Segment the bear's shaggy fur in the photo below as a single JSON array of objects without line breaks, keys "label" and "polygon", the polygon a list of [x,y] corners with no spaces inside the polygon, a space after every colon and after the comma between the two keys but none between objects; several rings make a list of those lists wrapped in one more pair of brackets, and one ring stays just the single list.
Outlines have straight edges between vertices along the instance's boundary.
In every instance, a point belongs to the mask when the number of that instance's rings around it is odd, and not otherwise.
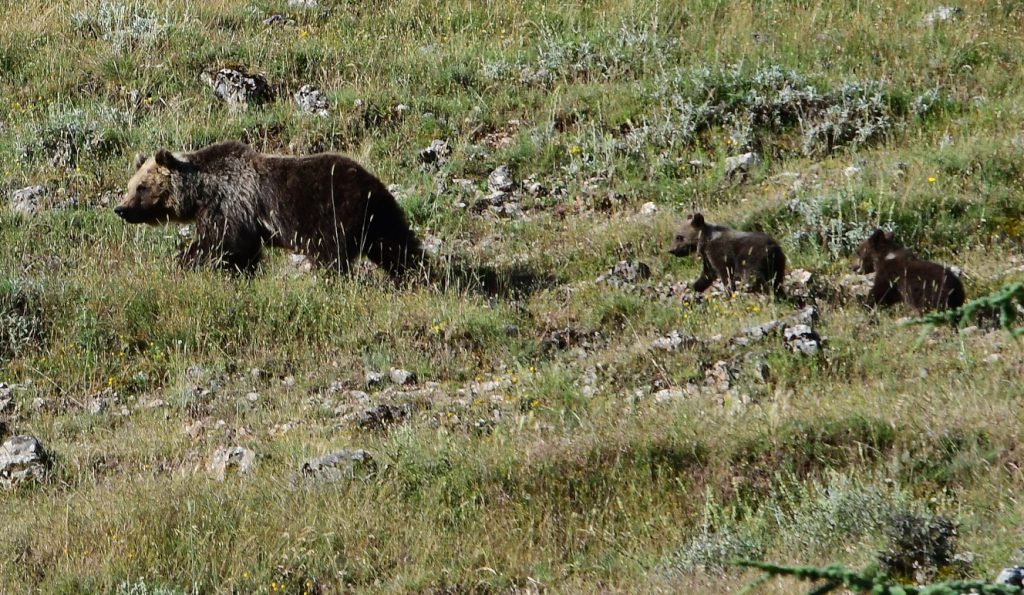
[{"label": "bear's shaggy fur", "polygon": [[695,291],[704,292],[719,276],[730,291],[735,292],[738,280],[743,280],[753,291],[766,292],[770,290],[778,297],[783,297],[783,282],[785,274],[785,256],[780,246],[768,235],[758,232],[745,232],[707,223],[701,213],[696,213],[689,217],[675,238],[670,253],[677,256],[685,256],[696,251],[703,263],[702,273],[692,286]]},{"label": "bear's shaggy fur", "polygon": [[858,263],[854,268],[865,274],[874,272],[876,276],[867,303],[872,306],[886,306],[902,301],[919,312],[957,308],[965,302],[965,292],[959,277],[952,270],[937,263],[920,259],[912,252],[895,241],[892,234],[877,228],[874,233],[860,244],[857,250]]},{"label": "bear's shaggy fur", "polygon": [[129,223],[194,223],[194,240],[179,256],[186,268],[208,264],[251,273],[259,263],[263,246],[283,247],[306,255],[314,264],[344,272],[355,258],[364,254],[398,280],[423,259],[423,250],[395,199],[378,179],[348,157],[327,153],[296,157],[262,154],[239,142],[221,142],[186,154],[160,150],[152,158],[136,160],[137,171],[130,180],[123,201],[113,210]]}]

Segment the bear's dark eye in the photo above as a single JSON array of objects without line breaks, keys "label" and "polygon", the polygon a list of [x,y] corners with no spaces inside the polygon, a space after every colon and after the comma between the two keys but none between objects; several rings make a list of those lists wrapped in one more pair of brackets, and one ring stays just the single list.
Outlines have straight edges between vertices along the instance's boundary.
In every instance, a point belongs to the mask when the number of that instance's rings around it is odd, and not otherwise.
[{"label": "bear's dark eye", "polygon": [[680,234],[676,236],[676,240],[681,241],[685,241],[686,237]]},{"label": "bear's dark eye", "polygon": [[146,185],[145,184],[141,184],[137,186],[137,189],[139,192],[143,192],[147,190],[148,189]]}]

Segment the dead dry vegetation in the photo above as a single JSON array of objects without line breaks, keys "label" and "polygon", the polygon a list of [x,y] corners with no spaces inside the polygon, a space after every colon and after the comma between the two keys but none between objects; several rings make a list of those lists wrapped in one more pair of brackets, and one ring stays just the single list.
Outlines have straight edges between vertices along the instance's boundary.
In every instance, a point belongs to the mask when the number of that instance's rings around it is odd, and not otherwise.
[{"label": "dead dry vegetation", "polygon": [[[1021,560],[1021,417],[1024,353],[1010,335],[993,327],[923,330],[901,324],[907,310],[868,311],[857,302],[864,280],[847,276],[854,246],[879,226],[925,257],[961,267],[969,299],[1024,278],[1024,40],[1021,2],[963,2],[947,12],[934,2],[476,2],[237,1],[25,1],[7,6],[0,35],[0,438],[35,436],[46,457],[1,475],[0,585],[4,591],[153,593],[413,591],[418,592],[730,592],[759,575],[729,564],[735,558],[862,567],[874,562],[898,581],[986,578]],[[178,270],[173,255],[187,230],[126,226],[112,214],[136,151],[193,148],[229,138],[288,155],[331,149],[354,157],[389,184],[451,282],[396,289],[370,266],[341,277],[310,270],[288,254],[273,253],[253,278]],[[675,228],[695,208],[715,222],[774,235],[790,260],[789,300],[686,290],[701,265],[667,254]],[[497,291],[482,291],[464,272],[496,270]],[[796,583],[778,582],[762,590],[792,593]]]}]

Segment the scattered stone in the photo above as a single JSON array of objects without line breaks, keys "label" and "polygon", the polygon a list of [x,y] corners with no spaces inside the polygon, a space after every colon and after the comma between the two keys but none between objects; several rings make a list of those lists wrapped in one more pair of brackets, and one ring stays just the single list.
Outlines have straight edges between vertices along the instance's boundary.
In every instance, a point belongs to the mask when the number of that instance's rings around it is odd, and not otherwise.
[{"label": "scattered stone", "polygon": [[749,366],[751,367],[755,380],[763,384],[769,382],[771,375],[771,371],[769,366],[765,360],[758,358],[750,361]]},{"label": "scattered stone", "polygon": [[498,420],[492,419],[479,418],[474,422],[473,427],[475,432],[481,435],[487,435],[491,434],[498,424]]},{"label": "scattered stone", "polygon": [[270,435],[274,436],[286,434],[292,430],[294,426],[291,422],[282,422],[274,425],[268,432]]},{"label": "scattered stone", "polygon": [[452,153],[452,149],[446,141],[438,139],[434,139],[429,146],[421,150],[418,154],[419,163],[426,165],[438,165],[443,164]]},{"label": "scattered stone", "polygon": [[315,0],[288,0],[288,5],[290,8],[305,9],[315,9],[319,8],[319,3]]},{"label": "scattered stone", "polygon": [[1024,567],[1020,566],[1011,567],[1002,569],[995,581],[996,584],[1024,587]]},{"label": "scattered stone", "polygon": [[817,275],[804,269],[795,269],[786,275],[784,282],[784,289],[787,296],[799,303],[803,303],[820,299],[833,297],[835,291],[827,282]]},{"label": "scattered stone", "polygon": [[232,110],[247,111],[250,106],[256,106],[264,104],[273,100],[273,92],[264,75],[262,74],[251,75],[243,69],[223,68],[212,76],[206,73],[202,77],[205,82],[210,85],[216,97],[226,102]]},{"label": "scattered stone", "polygon": [[293,253],[288,255],[287,261],[286,274],[293,277],[297,277],[311,273],[313,269],[313,264],[305,255]]},{"label": "scattered stone", "polygon": [[338,451],[319,458],[312,459],[304,463],[301,470],[301,476],[317,482],[332,482],[349,479],[365,479],[371,477],[376,473],[377,467],[376,463],[367,451],[360,449]]},{"label": "scattered stone", "polygon": [[731,387],[732,380],[735,378],[735,373],[725,361],[717,361],[714,365],[705,372],[705,385],[720,393],[728,391]]},{"label": "scattered stone", "polygon": [[490,173],[488,177],[488,187],[493,192],[511,192],[515,190],[516,184],[511,175],[510,170],[508,165],[501,165]]},{"label": "scattered stone", "polygon": [[922,24],[926,26],[932,26],[936,24],[946,22],[961,17],[965,11],[961,7],[955,6],[940,6],[925,15],[922,19]]},{"label": "scattered stone", "polygon": [[692,291],[690,286],[691,282],[684,280],[680,280],[669,283],[659,283],[642,287],[643,291],[650,294],[656,298],[663,301],[671,301],[678,300],[684,302],[696,304],[703,303],[707,298],[701,293]]},{"label": "scattered stone", "polygon": [[9,489],[27,482],[43,480],[47,474],[49,463],[49,457],[37,439],[27,435],[19,435],[7,439],[0,448],[0,487]]},{"label": "scattered stone", "polygon": [[90,399],[86,404],[85,411],[91,415],[100,415],[108,406],[106,399],[97,396]]},{"label": "scattered stone", "polygon": [[794,269],[787,276],[787,281],[795,285],[802,286],[808,285],[813,277],[812,273],[803,269]]},{"label": "scattered stone", "polygon": [[209,374],[208,370],[198,365],[190,365],[185,371],[185,379],[189,384],[196,385],[201,385],[206,379]]},{"label": "scattered stone", "polygon": [[730,179],[738,176],[742,179],[746,177],[751,171],[761,163],[761,158],[756,152],[748,152],[743,154],[726,158],[725,163],[725,176]]},{"label": "scattered stone", "polygon": [[253,403],[257,402],[259,398],[259,394],[255,392],[250,392],[245,395],[245,398],[248,402]]},{"label": "scattered stone", "polygon": [[648,265],[639,261],[624,260],[617,263],[613,268],[601,275],[596,279],[596,283],[604,283],[614,287],[629,286],[634,285],[638,282],[646,279],[650,277],[651,271]]},{"label": "scattered stone", "polygon": [[368,388],[374,388],[382,386],[385,382],[385,377],[382,373],[371,371],[367,371],[365,377],[365,383]]},{"label": "scattered stone", "polygon": [[861,172],[861,168],[855,165],[851,165],[844,170],[844,176],[848,179],[852,179],[858,176]]},{"label": "scattered stone", "polygon": [[273,14],[263,21],[264,26],[292,26],[296,25],[296,20],[288,18],[282,14]]},{"label": "scattered stone", "polygon": [[766,323],[744,329],[741,334],[731,339],[731,344],[735,346],[746,346],[763,340],[767,337],[782,331],[784,327],[796,325],[811,325],[818,320],[818,309],[813,306],[808,306],[788,318],[770,321]]},{"label": "scattered stone", "polygon": [[219,447],[214,453],[207,466],[207,471],[218,481],[224,481],[228,473],[233,469],[239,474],[247,474],[252,471],[255,463],[255,453],[248,449],[238,446],[232,447]]},{"label": "scattered stone", "polygon": [[46,401],[42,398],[36,397],[38,398],[33,399],[32,406],[33,410],[38,411],[43,410],[46,406]]},{"label": "scattered stone", "polygon": [[299,88],[294,97],[301,110],[305,113],[313,114],[323,117],[329,116],[329,102],[326,96],[317,87],[307,84]]},{"label": "scattered stone", "polygon": [[197,420],[191,423],[185,425],[184,431],[192,440],[196,440],[202,436],[205,431],[205,425],[202,420]]},{"label": "scattered stone", "polygon": [[653,202],[645,202],[641,207],[639,213],[642,216],[651,216],[657,213],[658,209],[657,205]]},{"label": "scattered stone", "polygon": [[847,274],[842,277],[839,282],[839,291],[843,299],[848,302],[855,301],[861,301],[867,298],[874,283],[874,274],[869,275],[857,274]]},{"label": "scattered stone", "polygon": [[385,404],[381,404],[363,412],[356,421],[356,425],[362,429],[381,431],[402,422],[408,416],[409,412],[408,407]]},{"label": "scattered stone", "polygon": [[601,338],[600,332],[596,331],[589,332],[574,328],[568,327],[564,328],[545,332],[541,340],[540,346],[543,352],[555,351],[559,351],[574,347],[580,347],[586,350],[594,342]]},{"label": "scattered stone", "polygon": [[166,405],[166,403],[163,399],[157,398],[150,399],[143,399],[138,402],[139,406],[144,409],[157,409]]},{"label": "scattered stone", "polygon": [[401,117],[411,110],[410,106],[403,104],[398,104],[393,108],[393,112],[396,116]]},{"label": "scattered stone", "polygon": [[668,388],[657,391],[653,396],[655,402],[660,404],[674,401],[683,400],[701,395],[701,391],[699,387],[689,382],[684,388]]},{"label": "scattered stone", "polygon": [[651,346],[655,349],[659,349],[671,352],[679,352],[692,349],[701,346],[701,341],[697,338],[688,334],[681,333],[677,330],[673,330],[666,336],[659,338],[652,342]]},{"label": "scattered stone", "polygon": [[655,402],[662,403],[684,399],[687,395],[682,389],[670,389],[666,388],[658,391],[654,395]]},{"label": "scattered stone", "polygon": [[785,347],[791,352],[806,355],[815,355],[819,353],[822,343],[821,337],[807,324],[798,324],[790,326],[786,326],[783,331],[783,339]]},{"label": "scattered stone", "polygon": [[391,368],[389,372],[389,377],[392,383],[399,386],[403,386],[408,384],[412,384],[416,382],[416,375],[412,372],[403,369],[395,368]]},{"label": "scattered stone", "polygon": [[540,197],[544,196],[548,194],[548,190],[546,186],[542,183],[538,181],[532,180],[525,184],[526,191],[531,195],[535,197]]},{"label": "scattered stone", "polygon": [[35,185],[16,190],[12,194],[10,206],[13,212],[29,215],[35,214],[41,209],[40,202],[46,196],[47,192],[46,188],[41,185]]}]

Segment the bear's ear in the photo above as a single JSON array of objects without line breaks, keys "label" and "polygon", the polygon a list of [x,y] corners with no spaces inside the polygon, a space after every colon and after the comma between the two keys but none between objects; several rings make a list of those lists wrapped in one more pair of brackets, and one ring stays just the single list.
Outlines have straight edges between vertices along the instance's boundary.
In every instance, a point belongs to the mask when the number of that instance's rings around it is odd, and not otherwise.
[{"label": "bear's ear", "polygon": [[695,228],[704,227],[705,223],[703,215],[700,213],[694,213],[691,218],[691,225]]},{"label": "bear's ear", "polygon": [[876,229],[869,239],[870,239],[871,243],[876,244],[886,239],[886,233],[880,228],[876,228]]},{"label": "bear's ear", "polygon": [[141,167],[146,161],[148,157],[140,153],[136,153],[134,157],[133,165],[136,170],[140,169]]},{"label": "bear's ear", "polygon": [[171,152],[164,149],[160,149],[155,153],[154,158],[157,165],[170,169],[174,169],[180,166],[183,163],[175,157]]}]

